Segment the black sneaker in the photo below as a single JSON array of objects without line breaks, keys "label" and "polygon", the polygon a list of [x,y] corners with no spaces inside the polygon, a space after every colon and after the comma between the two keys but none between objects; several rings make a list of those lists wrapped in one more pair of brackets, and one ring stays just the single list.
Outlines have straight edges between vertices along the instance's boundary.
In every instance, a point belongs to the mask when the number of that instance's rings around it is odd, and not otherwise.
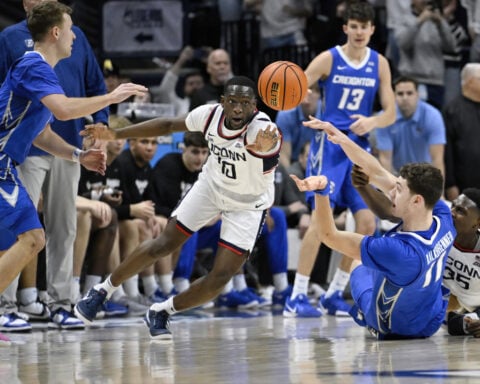
[{"label": "black sneaker", "polygon": [[164,310],[158,312],[151,309],[149,309],[146,314],[144,321],[149,328],[150,334],[152,339],[159,340],[172,340],[172,335],[169,329],[169,319],[170,315]]}]

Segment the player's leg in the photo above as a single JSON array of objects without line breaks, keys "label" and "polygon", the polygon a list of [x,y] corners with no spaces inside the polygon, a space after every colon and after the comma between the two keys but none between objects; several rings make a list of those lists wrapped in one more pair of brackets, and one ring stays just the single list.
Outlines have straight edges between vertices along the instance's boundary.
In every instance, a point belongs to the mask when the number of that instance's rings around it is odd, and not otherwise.
[{"label": "player's leg", "polygon": [[[227,210],[222,213],[222,224],[219,245],[212,270],[205,276],[197,280],[185,291],[178,295],[173,297],[162,303],[153,304],[148,312],[147,319],[151,336],[156,339],[171,338],[171,334],[168,328],[168,317],[176,312],[199,306],[211,300],[220,294],[224,287],[242,266],[253,248],[263,225],[266,211],[228,211],[229,205],[227,204],[222,207]],[[209,218],[213,219],[214,215]]]},{"label": "player's leg", "polygon": [[73,253],[77,222],[76,217],[76,201],[80,176],[80,165],[67,160],[54,157],[51,160],[51,168],[45,180],[43,200],[44,207],[43,211],[44,215],[46,243],[47,277],[47,289],[52,301],[48,303],[51,311],[51,318],[50,327],[65,329],[79,329],[84,328],[83,322],[76,318],[71,311],[71,295],[73,276]]},{"label": "player's leg", "polygon": [[176,219],[172,219],[168,224],[164,232],[156,239],[148,240],[140,244],[113,272],[104,282],[95,286],[88,294],[88,295],[80,300],[75,307],[75,313],[83,320],[88,323],[92,321],[95,317],[105,299],[108,299],[123,282],[154,264],[160,258],[169,255],[189,238],[189,234],[182,229],[178,228]]},{"label": "player's leg", "polygon": [[288,261],[287,221],[284,211],[273,206],[270,210],[270,215],[272,218],[275,226],[265,235],[266,248],[270,270],[272,274],[275,291],[272,294],[272,305],[283,307],[287,298],[289,297],[292,291],[292,287],[288,283],[287,271]]},{"label": "player's leg", "polygon": [[315,213],[312,213],[312,218],[311,223],[302,240],[299,257],[298,264],[291,296],[286,300],[283,313],[284,317],[320,317],[322,313],[311,305],[308,300],[307,293],[311,272],[312,272],[321,242],[318,232],[317,221]]}]

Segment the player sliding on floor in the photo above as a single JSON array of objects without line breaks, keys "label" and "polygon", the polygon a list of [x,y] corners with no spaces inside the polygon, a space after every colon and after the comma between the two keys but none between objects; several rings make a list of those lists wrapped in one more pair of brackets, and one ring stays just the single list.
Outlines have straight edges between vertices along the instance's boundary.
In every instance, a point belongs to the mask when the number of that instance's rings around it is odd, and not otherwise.
[{"label": "player sliding on floor", "polygon": [[331,212],[328,195],[328,179],[324,176],[312,176],[302,180],[292,176],[301,191],[314,191],[319,233],[327,246],[363,264],[354,263],[351,275],[351,291],[355,303],[350,313],[357,323],[366,327],[380,339],[424,338],[433,335],[439,328],[444,320],[447,304],[443,297],[442,278],[446,260],[456,234],[449,208],[440,198],[443,191],[443,179],[440,170],[427,163],[408,164],[401,168],[399,177],[395,177],[381,166],[377,159],[361,148],[346,135],[329,123],[310,117],[310,121],[303,124],[312,128],[324,130],[331,142],[340,146],[351,161],[361,167],[373,185],[384,193],[384,202],[390,207],[391,215],[401,219],[400,223],[382,237],[367,236],[350,232],[337,230]]}]

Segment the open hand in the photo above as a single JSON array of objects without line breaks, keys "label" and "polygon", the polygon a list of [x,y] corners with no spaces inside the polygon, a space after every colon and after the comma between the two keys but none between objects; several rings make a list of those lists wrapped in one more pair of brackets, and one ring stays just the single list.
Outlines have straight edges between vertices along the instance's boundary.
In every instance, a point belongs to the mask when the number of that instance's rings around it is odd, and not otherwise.
[{"label": "open hand", "polygon": [[254,152],[263,152],[263,153],[271,151],[277,144],[280,138],[279,130],[274,126],[273,127],[269,125],[265,130],[259,130],[256,136],[255,142],[246,146],[246,149],[250,150]]},{"label": "open hand", "polygon": [[84,130],[80,131],[79,134],[87,139],[90,143],[94,143],[100,140],[112,141],[116,139],[116,132],[102,124],[90,124],[85,126]]},{"label": "open hand", "polygon": [[92,171],[97,172],[104,176],[106,168],[106,155],[102,150],[98,149],[89,149],[89,150],[82,152],[79,158],[79,162],[87,169]]},{"label": "open hand", "polygon": [[313,116],[309,116],[309,120],[303,122],[303,125],[316,130],[322,130],[328,135],[328,139],[332,142],[336,144],[340,144],[343,140],[348,139],[346,135],[335,127],[330,123],[325,121],[321,121]]},{"label": "open hand", "polygon": [[132,96],[144,96],[148,92],[148,88],[142,85],[131,83],[122,83],[108,95],[112,98],[111,103],[119,103],[123,101]]},{"label": "open hand", "polygon": [[464,320],[466,324],[466,329],[468,333],[472,335],[476,338],[480,338],[480,320],[475,320],[471,318],[465,316]]},{"label": "open hand", "polygon": [[363,172],[362,168],[355,164],[354,164],[352,168],[351,174],[351,178],[353,186],[356,188],[361,188],[366,186],[369,185],[369,177]]},{"label": "open hand", "polygon": [[304,179],[300,179],[295,175],[291,174],[290,177],[294,180],[296,184],[298,189],[303,192],[306,191],[311,191],[322,190],[326,188],[328,184],[328,179],[324,176],[311,176]]}]

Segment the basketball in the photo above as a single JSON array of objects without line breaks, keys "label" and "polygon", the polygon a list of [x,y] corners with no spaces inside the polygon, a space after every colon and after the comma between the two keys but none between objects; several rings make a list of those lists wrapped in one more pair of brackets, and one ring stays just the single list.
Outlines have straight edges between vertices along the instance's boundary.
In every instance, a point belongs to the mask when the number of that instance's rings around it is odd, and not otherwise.
[{"label": "basketball", "polygon": [[265,67],[259,76],[257,84],[259,96],[266,105],[273,109],[278,111],[283,110],[288,110],[296,107],[303,101],[307,94],[308,87],[306,75],[303,71],[297,64],[287,61],[276,61]]}]

